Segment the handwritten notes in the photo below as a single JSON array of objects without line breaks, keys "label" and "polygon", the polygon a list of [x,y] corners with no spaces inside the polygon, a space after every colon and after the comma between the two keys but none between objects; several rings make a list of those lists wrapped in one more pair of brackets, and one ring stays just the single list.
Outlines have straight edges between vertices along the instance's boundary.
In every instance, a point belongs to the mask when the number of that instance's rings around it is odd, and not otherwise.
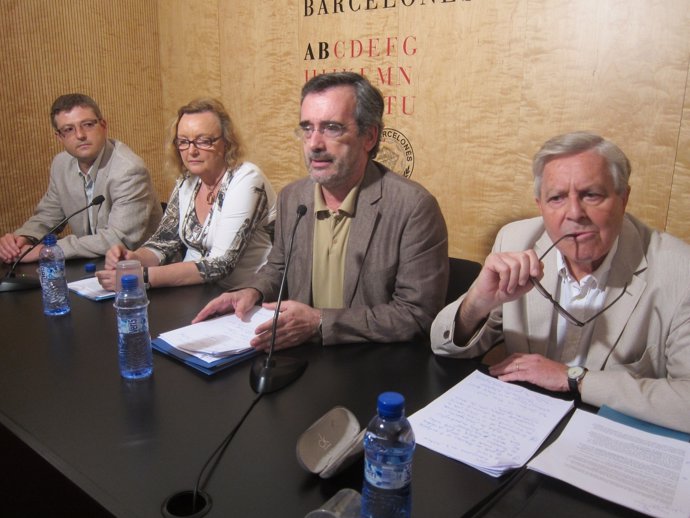
[{"label": "handwritten notes", "polygon": [[508,384],[476,371],[428,405],[410,417],[417,443],[444,455],[465,463],[493,476],[499,476],[507,470],[523,466],[531,457],[558,423],[572,407],[572,402],[560,400],[534,392],[516,385]]}]

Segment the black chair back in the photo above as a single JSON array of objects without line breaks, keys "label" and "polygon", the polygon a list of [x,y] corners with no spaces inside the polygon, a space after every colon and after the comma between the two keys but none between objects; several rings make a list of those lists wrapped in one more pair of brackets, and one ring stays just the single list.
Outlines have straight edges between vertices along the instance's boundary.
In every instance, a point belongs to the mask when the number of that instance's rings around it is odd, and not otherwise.
[{"label": "black chair back", "polygon": [[481,263],[465,259],[451,257],[449,260],[449,278],[448,289],[446,299],[446,305],[453,301],[466,292],[477,277],[482,267]]}]

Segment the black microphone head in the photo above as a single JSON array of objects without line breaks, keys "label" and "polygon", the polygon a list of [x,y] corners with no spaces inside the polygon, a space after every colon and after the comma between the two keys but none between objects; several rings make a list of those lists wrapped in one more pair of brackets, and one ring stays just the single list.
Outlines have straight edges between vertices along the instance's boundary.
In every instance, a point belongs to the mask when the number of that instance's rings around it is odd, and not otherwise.
[{"label": "black microphone head", "polygon": [[91,205],[96,206],[97,206],[103,203],[105,199],[103,195],[98,195],[92,200]]},{"label": "black microphone head", "polygon": [[307,211],[306,205],[302,204],[297,207],[297,213],[300,217],[305,215]]}]

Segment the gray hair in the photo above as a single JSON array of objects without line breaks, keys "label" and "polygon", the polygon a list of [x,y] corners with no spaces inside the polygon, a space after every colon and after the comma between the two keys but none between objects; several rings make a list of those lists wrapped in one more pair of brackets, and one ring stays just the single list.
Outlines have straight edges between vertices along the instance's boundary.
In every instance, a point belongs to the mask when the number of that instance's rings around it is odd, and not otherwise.
[{"label": "gray hair", "polygon": [[556,136],[547,141],[534,156],[533,162],[534,192],[537,199],[541,197],[541,185],[544,169],[548,162],[554,159],[591,150],[603,157],[606,162],[614,184],[615,193],[621,195],[628,189],[631,170],[630,161],[618,146],[598,135],[589,132],[579,131]]},{"label": "gray hair", "polygon": [[310,79],[303,87],[301,93],[301,104],[307,95],[321,92],[339,86],[351,86],[355,89],[356,104],[354,118],[357,123],[360,136],[370,127],[375,127],[377,131],[377,140],[375,145],[369,153],[370,158],[375,157],[378,151],[383,129],[383,122],[384,100],[380,91],[361,75],[351,72],[336,72],[318,75]]}]

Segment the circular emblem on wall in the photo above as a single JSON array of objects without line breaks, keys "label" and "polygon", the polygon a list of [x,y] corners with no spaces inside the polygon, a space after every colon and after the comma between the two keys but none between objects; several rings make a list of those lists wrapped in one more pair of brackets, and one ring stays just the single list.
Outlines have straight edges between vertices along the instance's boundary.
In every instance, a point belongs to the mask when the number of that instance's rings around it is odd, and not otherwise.
[{"label": "circular emblem on wall", "polygon": [[387,127],[383,129],[379,150],[375,159],[391,170],[409,179],[414,169],[414,152],[411,144],[408,138],[398,130]]}]

